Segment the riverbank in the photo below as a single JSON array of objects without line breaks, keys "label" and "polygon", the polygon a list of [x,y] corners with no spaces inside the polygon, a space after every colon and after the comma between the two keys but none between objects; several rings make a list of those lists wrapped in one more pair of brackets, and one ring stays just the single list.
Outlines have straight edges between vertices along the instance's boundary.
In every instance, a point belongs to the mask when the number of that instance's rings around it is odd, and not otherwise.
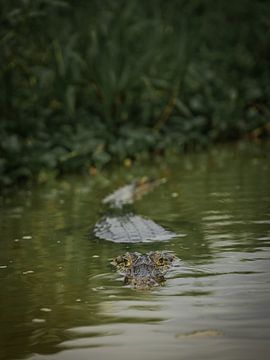
[{"label": "riverbank", "polygon": [[12,186],[21,181],[38,181],[47,177],[70,173],[95,173],[114,163],[132,162],[142,157],[153,156],[165,153],[172,145],[180,154],[187,149],[204,148],[215,143],[245,138],[258,139],[269,137],[269,119],[270,79],[268,35],[270,11],[269,2],[241,0],[233,4],[222,1],[134,1],[92,1],[87,4],[83,1],[40,1],[2,2],[1,33],[1,58],[3,65],[0,70],[1,87],[0,92],[1,121],[0,128],[0,187]]}]

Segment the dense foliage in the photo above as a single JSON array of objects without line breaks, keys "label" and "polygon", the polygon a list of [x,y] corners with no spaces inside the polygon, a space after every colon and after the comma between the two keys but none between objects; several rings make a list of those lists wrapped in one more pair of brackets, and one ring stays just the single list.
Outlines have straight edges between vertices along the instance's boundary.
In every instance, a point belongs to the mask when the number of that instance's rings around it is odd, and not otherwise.
[{"label": "dense foliage", "polygon": [[251,134],[255,136],[269,132],[270,60],[269,34],[270,24],[270,6],[267,0],[226,2],[222,0],[172,0],[168,1],[158,0],[101,0],[84,1],[80,0],[10,0],[1,2],[1,32],[0,105],[1,111],[0,134],[0,184],[9,185],[20,179],[43,178],[48,171],[56,174],[69,171],[79,171],[102,167],[109,162],[137,158],[140,154],[159,153],[172,146],[180,150],[187,147],[205,146],[209,143],[237,138]]}]

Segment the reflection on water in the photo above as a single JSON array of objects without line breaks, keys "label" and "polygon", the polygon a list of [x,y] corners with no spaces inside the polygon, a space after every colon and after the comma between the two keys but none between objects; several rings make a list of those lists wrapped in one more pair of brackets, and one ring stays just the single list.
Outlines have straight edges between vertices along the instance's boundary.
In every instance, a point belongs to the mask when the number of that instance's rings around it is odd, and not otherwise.
[{"label": "reflection on water", "polygon": [[[128,175],[124,169],[91,179],[85,178],[75,178],[63,180],[58,183],[29,191],[20,191],[12,197],[1,198],[0,219],[1,223],[0,266],[1,291],[0,296],[0,359],[101,359],[138,358],[156,359],[268,359],[270,347],[270,312],[269,308],[270,250],[270,164],[267,149],[244,149],[220,148],[209,153],[187,155],[180,159],[164,159],[154,166],[135,168]],[[186,237],[175,238],[165,243],[125,244],[96,239],[90,231],[102,215],[101,199],[112,190],[137,176],[146,175],[169,178],[167,184],[155,190],[134,205],[136,212],[177,233],[186,233]],[[172,250],[182,261],[168,273],[165,286],[143,291],[123,287],[123,278],[110,266],[110,259],[128,250],[143,252],[154,250]]]}]

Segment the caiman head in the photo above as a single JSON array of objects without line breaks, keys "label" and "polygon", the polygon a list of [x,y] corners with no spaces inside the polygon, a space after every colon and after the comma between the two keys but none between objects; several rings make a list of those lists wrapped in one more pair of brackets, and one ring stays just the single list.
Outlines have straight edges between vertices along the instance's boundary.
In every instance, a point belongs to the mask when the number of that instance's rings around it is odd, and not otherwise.
[{"label": "caiman head", "polygon": [[177,259],[174,255],[168,252],[153,251],[143,254],[136,252],[132,253],[128,252],[113,259],[112,264],[116,267],[119,272],[125,276],[124,281],[125,285],[130,285],[135,288],[144,289],[150,288],[156,286],[163,285],[165,281],[165,277],[164,276],[173,263]]}]

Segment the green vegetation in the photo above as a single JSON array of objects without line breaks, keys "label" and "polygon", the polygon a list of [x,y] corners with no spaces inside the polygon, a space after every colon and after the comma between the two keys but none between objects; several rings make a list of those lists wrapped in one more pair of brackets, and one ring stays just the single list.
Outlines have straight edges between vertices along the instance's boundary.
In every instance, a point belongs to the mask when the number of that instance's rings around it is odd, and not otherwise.
[{"label": "green vegetation", "polygon": [[269,64],[270,6],[268,1],[255,1],[241,0],[232,3],[221,0],[172,0],[168,1],[156,0],[114,0],[69,1],[47,0],[12,0],[1,3],[1,32],[0,105],[1,111],[0,134],[0,184],[6,186],[22,179],[42,179],[48,172],[56,175],[67,172],[88,171],[90,167],[99,169],[113,161],[122,161],[127,158],[135,159],[143,154],[158,154],[173,146],[178,150],[209,145],[214,142],[249,136],[269,135],[270,68]]}]

